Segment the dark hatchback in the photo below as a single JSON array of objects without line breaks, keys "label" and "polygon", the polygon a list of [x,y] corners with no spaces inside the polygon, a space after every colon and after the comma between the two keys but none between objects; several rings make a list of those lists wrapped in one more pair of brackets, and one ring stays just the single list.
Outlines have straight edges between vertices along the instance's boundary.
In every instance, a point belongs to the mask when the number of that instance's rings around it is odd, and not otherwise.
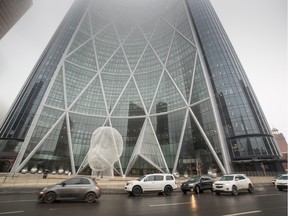
[{"label": "dark hatchback", "polygon": [[193,191],[197,194],[201,193],[205,190],[209,190],[214,191],[212,190],[212,186],[214,182],[214,181],[211,177],[207,176],[193,176],[193,177],[186,181],[181,184],[181,189],[184,194],[185,194],[189,191]]},{"label": "dark hatchback", "polygon": [[94,178],[86,177],[75,177],[68,179],[58,184],[49,186],[45,188],[40,192],[38,196],[39,200],[45,203],[51,203],[57,200],[81,200],[85,201],[89,203],[92,203],[96,201],[96,199],[99,199],[101,195],[101,190]]}]

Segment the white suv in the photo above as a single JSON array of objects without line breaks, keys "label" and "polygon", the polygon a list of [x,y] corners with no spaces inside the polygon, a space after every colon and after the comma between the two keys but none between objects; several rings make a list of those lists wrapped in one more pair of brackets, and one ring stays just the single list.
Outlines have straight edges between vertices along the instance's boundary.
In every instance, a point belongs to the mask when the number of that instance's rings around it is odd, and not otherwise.
[{"label": "white suv", "polygon": [[218,195],[221,193],[230,193],[235,196],[238,195],[238,191],[247,191],[250,193],[254,192],[253,191],[253,185],[250,179],[244,174],[229,174],[221,177],[218,181],[214,182],[212,188],[214,192]]},{"label": "white suv", "polygon": [[130,181],[127,182],[125,186],[125,190],[132,195],[136,196],[140,196],[142,193],[149,192],[158,192],[163,193],[166,195],[171,195],[173,191],[173,190],[177,188],[176,182],[174,176],[171,174],[166,174],[159,173],[155,174],[151,174],[145,175],[136,180]]}]

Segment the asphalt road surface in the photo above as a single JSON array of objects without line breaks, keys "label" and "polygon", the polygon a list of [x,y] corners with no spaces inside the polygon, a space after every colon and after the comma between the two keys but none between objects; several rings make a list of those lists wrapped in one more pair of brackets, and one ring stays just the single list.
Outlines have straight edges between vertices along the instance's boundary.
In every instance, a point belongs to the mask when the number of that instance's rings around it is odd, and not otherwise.
[{"label": "asphalt road surface", "polygon": [[241,193],[237,196],[225,194],[218,196],[209,191],[199,194],[189,193],[185,195],[180,192],[174,192],[171,196],[167,196],[154,194],[146,194],[139,197],[134,197],[127,194],[102,194],[101,198],[94,203],[90,204],[83,202],[58,202],[50,204],[39,203],[37,199],[37,194],[5,194],[0,195],[0,216],[6,215],[13,216],[72,216],[136,216],[140,215],[151,216],[202,216],[236,216],[241,215],[250,216],[287,216],[287,192],[278,191],[272,186],[254,188],[256,189],[252,194],[246,193]]}]

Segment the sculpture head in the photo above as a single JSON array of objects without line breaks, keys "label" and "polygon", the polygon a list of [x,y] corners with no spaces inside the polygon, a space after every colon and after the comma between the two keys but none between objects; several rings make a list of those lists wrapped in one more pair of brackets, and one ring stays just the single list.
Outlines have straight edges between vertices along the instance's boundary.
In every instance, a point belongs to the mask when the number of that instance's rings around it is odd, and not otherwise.
[{"label": "sculpture head", "polygon": [[92,170],[96,172],[99,171],[109,173],[113,176],[114,163],[118,161],[122,153],[123,149],[123,140],[121,135],[115,128],[104,126],[106,127],[100,127],[95,130],[92,135],[90,144],[90,148],[88,152],[88,162]]}]

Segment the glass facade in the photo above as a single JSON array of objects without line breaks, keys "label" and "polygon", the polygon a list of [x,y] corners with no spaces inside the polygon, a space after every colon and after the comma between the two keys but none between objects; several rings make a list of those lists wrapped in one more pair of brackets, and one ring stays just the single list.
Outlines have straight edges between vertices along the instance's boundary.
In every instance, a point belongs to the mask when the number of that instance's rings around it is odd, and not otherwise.
[{"label": "glass facade", "polygon": [[[276,162],[279,157],[279,152],[270,133],[264,116],[238,59],[209,1],[191,0],[166,0],[130,2],[126,3],[113,0],[91,0],[89,1],[76,1],[61,24],[32,73],[21,95],[14,104],[9,115],[1,128],[0,148],[5,152],[13,154],[15,158],[11,167],[12,172],[20,171],[24,168],[31,168],[56,170],[63,169],[73,173],[92,174],[87,154],[92,145],[91,138],[95,130],[101,127],[111,127],[119,132],[123,140],[123,151],[111,166],[114,175],[124,176],[137,175],[153,172],[175,172],[191,174],[206,174],[210,171],[224,173],[246,169],[238,160],[269,159],[269,169],[274,170],[280,169]],[[115,139],[111,139],[102,149],[116,146]],[[30,108],[28,113],[19,107]],[[98,161],[105,160],[104,156],[99,156]],[[259,169],[255,165],[251,171]],[[30,90],[38,86],[39,90]],[[106,171],[99,169],[100,174]],[[20,103],[28,104],[22,107]],[[24,114],[20,117],[17,112]],[[30,96],[34,92],[38,93]]]},{"label": "glass facade", "polygon": [[[271,170],[278,169],[279,164],[273,164],[279,157],[279,150],[272,136],[267,122],[247,77],[225,32],[210,2],[207,0],[200,1],[196,0],[188,0],[188,4],[190,8],[192,18],[197,30],[196,30],[201,42],[201,47],[205,56],[205,60],[212,82],[213,88],[217,102],[225,137],[229,151],[231,159],[234,164],[234,170],[244,168],[244,171],[251,171],[249,163],[257,160],[261,163],[255,163],[253,167],[265,166],[267,170]],[[239,161],[243,161],[240,168]]]},{"label": "glass facade", "polygon": [[33,4],[33,0],[24,0],[20,1],[2,0],[0,3],[0,12],[1,10],[0,19],[0,38],[1,40],[4,36],[14,25],[29,9]]}]

